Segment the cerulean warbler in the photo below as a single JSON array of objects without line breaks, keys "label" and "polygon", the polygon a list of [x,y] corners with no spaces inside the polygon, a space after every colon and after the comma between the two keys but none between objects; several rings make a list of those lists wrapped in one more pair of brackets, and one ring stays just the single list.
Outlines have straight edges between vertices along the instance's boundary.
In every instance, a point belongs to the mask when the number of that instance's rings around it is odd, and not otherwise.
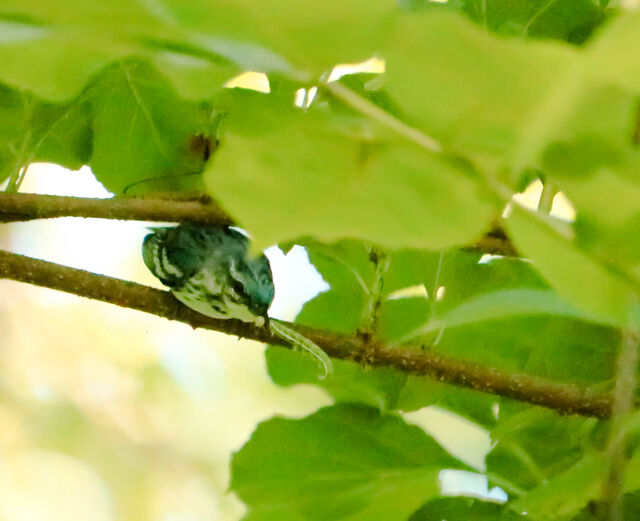
[{"label": "cerulean warbler", "polygon": [[267,321],[273,333],[289,342],[295,347],[304,349],[315,357],[323,365],[326,375],[331,371],[331,360],[318,346],[281,322],[268,319],[267,311],[274,297],[274,284],[269,262],[264,254],[252,258],[248,255],[249,241],[245,235],[236,229],[226,226],[214,227],[183,224],[176,227],[155,228],[145,237],[142,250],[144,262],[149,269],[164,285],[168,286],[175,297],[188,307],[200,313],[214,318],[227,319],[237,319],[262,327]]}]

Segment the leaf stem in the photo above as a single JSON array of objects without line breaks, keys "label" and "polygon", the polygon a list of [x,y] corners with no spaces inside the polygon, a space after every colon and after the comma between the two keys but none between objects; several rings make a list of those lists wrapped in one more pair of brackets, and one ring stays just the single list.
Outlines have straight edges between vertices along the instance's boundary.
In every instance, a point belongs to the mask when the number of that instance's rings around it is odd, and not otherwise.
[{"label": "leaf stem", "polygon": [[554,198],[557,192],[556,184],[548,180],[544,182],[537,208],[538,212],[542,212],[544,214],[550,214],[552,207]]},{"label": "leaf stem", "polygon": [[332,82],[325,85],[326,89],[346,103],[363,114],[368,116],[373,120],[385,126],[430,152],[439,153],[443,152],[443,147],[441,143],[421,131],[406,124],[369,101],[338,82]]}]

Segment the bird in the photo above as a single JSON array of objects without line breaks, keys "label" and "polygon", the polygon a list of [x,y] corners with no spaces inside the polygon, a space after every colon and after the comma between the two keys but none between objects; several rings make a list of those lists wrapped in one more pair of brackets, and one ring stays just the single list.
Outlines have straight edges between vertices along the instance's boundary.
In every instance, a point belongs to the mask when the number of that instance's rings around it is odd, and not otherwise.
[{"label": "bird", "polygon": [[249,256],[249,238],[236,228],[228,226],[202,226],[191,224],[181,224],[176,227],[151,228],[151,233],[144,238],[142,249],[144,263],[154,276],[167,286],[176,298],[188,307],[209,317],[223,319],[236,319],[262,327],[268,320],[267,312],[275,294],[271,267],[265,255]]},{"label": "bird", "polygon": [[284,323],[268,317],[268,310],[274,298],[275,291],[270,263],[264,254],[250,256],[248,237],[237,228],[229,226],[204,226],[184,223],[174,227],[151,228],[151,232],[144,238],[142,248],[143,261],[152,274],[164,284],[180,302],[199,313],[216,319],[235,319],[261,327],[268,325],[271,332],[298,349],[304,350],[316,359],[324,371],[323,378],[332,372],[332,364],[330,358],[319,346]]}]

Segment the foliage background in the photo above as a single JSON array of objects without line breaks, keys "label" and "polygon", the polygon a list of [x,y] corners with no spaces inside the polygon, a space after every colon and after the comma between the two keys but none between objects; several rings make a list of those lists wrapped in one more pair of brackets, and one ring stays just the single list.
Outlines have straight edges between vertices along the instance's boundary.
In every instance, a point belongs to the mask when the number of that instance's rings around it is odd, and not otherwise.
[{"label": "foliage background", "polygon": [[[594,393],[611,392],[614,414],[612,421],[569,415],[408,375],[401,371],[336,361],[334,375],[320,382],[310,360],[275,346],[266,349],[267,370],[275,386],[248,360],[224,366],[229,374],[238,369],[246,386],[230,395],[219,360],[197,342],[210,343],[212,336],[189,332],[188,340],[179,339],[180,352],[149,347],[139,316],[105,333],[106,345],[87,341],[82,328],[105,331],[110,321],[75,318],[67,330],[53,307],[44,314],[57,319],[48,336],[65,335],[50,348],[24,335],[33,328],[15,326],[41,312],[44,293],[34,293],[38,307],[7,299],[5,366],[7,440],[2,490],[7,519],[20,519],[53,500],[31,503],[20,494],[48,490],[54,498],[69,496],[70,482],[48,478],[64,467],[102,508],[105,518],[208,519],[224,511],[237,515],[240,507],[224,494],[229,450],[238,449],[232,460],[230,486],[248,508],[245,520],[293,519],[492,519],[579,520],[632,518],[638,510],[640,475],[634,396],[638,351],[638,142],[640,16],[632,3],[578,0],[544,2],[343,0],[321,4],[245,0],[186,3],[171,0],[117,1],[107,4],[0,0],[0,175],[9,193],[23,188],[28,166],[41,160],[74,169],[87,164],[107,191],[129,195],[205,191],[254,235],[256,246],[301,244],[330,288],[305,304],[296,322],[353,335],[374,335],[392,347],[405,344],[513,373],[525,373]],[[474,425],[463,432],[489,432],[490,452],[469,459],[446,444],[447,436],[414,426],[406,414],[436,405]],[[501,501],[446,496],[446,472],[474,470],[504,492]],[[499,221],[522,257],[485,258],[467,247],[488,231]],[[168,371],[166,355],[185,361],[185,352],[196,357],[202,391]],[[220,421],[250,396],[261,399],[225,442],[218,437]],[[331,78],[334,65],[366,61],[374,55],[385,70]],[[229,81],[246,71],[258,71],[268,76],[268,93],[236,87]],[[513,203],[512,197],[538,178],[543,191],[536,209]],[[550,212],[563,196],[575,211],[568,220]],[[65,502],[64,507],[84,514],[85,503]],[[127,260],[128,279],[145,277]],[[266,419],[278,410],[297,417]],[[154,320],[151,337],[167,326]],[[265,419],[242,446],[257,419]]]}]

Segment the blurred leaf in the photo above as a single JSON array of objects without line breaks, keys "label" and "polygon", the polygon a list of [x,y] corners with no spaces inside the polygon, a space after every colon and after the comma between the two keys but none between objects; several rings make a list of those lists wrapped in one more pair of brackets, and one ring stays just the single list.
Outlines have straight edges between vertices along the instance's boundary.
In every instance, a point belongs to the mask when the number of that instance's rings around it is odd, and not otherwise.
[{"label": "blurred leaf", "polygon": [[625,519],[636,519],[640,517],[640,493],[634,493],[632,494],[626,494],[622,496],[621,501],[623,515]]},{"label": "blurred leaf", "polygon": [[534,261],[536,267],[560,293],[567,297],[573,304],[598,317],[604,322],[616,325],[625,325],[628,321],[630,305],[638,299],[628,287],[588,256],[579,250],[571,240],[564,237],[552,227],[551,221],[544,223],[542,217],[516,206],[507,223],[512,238],[518,250],[524,255]]},{"label": "blurred leaf", "polygon": [[640,242],[636,240],[633,231],[637,229],[640,216],[638,205],[640,198],[640,185],[638,181],[638,168],[640,153],[633,143],[633,137],[637,120],[637,98],[634,94],[609,86],[587,97],[565,127],[557,130],[558,140],[549,145],[542,155],[542,167],[545,173],[568,197],[577,210],[577,216],[575,228],[576,242],[583,250],[602,258],[611,259],[615,264],[629,270],[634,270],[640,262]]},{"label": "blurred leaf", "polygon": [[[259,247],[308,235],[324,240],[355,236],[384,246],[437,248],[470,241],[481,233],[494,210],[463,165],[428,153],[411,145],[385,141],[364,134],[350,123],[346,127],[340,118],[323,113],[294,110],[290,99],[287,105],[262,94],[261,103],[251,104],[256,110],[249,114],[238,111],[229,115],[222,144],[214,163],[205,174],[210,192],[252,233]],[[260,95],[248,93],[244,97],[249,104]]]},{"label": "blurred leaf", "polygon": [[248,514],[243,517],[241,521],[279,521],[286,518],[289,521],[305,521],[307,517],[295,511],[292,507],[279,505],[276,506],[270,505],[262,508],[259,507],[251,509]]},{"label": "blurred leaf", "polygon": [[[632,491],[640,490],[640,451],[638,447],[636,447],[627,464],[626,473],[624,481],[625,490]],[[638,433],[637,431],[633,433],[633,437],[637,438]]]},{"label": "blurred leaf", "polygon": [[40,112],[33,115],[32,126],[37,132],[34,137],[39,138],[34,141],[33,154],[30,160],[52,162],[70,169],[78,169],[89,162],[93,149],[93,132],[91,126],[91,113],[89,105],[80,98],[62,106],[45,105]]},{"label": "blurred leaf", "polygon": [[232,463],[232,488],[250,508],[293,507],[307,519],[337,519],[364,520],[369,519],[404,520],[426,500],[439,494],[438,473],[443,468],[463,468],[461,464],[449,455],[419,428],[407,425],[396,416],[382,415],[374,409],[357,406],[340,405],[323,409],[302,420],[271,419],[259,426],[248,443],[234,456]]},{"label": "blurred leaf", "polygon": [[225,0],[214,2],[185,3],[174,0],[164,3],[174,22],[194,32],[222,37],[232,43],[236,41],[257,43],[273,50],[300,68],[317,74],[330,68],[337,63],[362,61],[368,59],[376,49],[375,45],[385,27],[386,20],[394,12],[395,4],[392,0],[367,1],[363,0],[330,0],[319,5],[305,2],[281,2],[274,0],[255,2],[251,0]]},{"label": "blurred leaf", "polygon": [[[31,90],[46,98],[64,99],[76,95],[93,73],[112,62],[130,56],[147,58],[172,79],[174,85],[184,97],[201,99],[210,97],[233,73],[249,69],[316,77],[337,63],[365,60],[372,55],[396,4],[390,0],[349,0],[324,2],[321,7],[305,3],[269,1],[262,2],[230,0],[187,4],[173,0],[137,3],[119,0],[102,5],[74,0],[62,4],[46,5],[41,2],[5,0],[0,7],[0,26],[3,36],[0,46],[0,59],[3,64],[0,79],[12,85]],[[298,67],[296,72],[289,62]]]},{"label": "blurred leaf", "polygon": [[640,13],[629,10],[620,12],[610,23],[605,26],[598,36],[591,44],[589,48],[590,66],[592,73],[626,89],[636,93],[640,87],[640,63],[634,50],[640,46]]},{"label": "blurred leaf", "polygon": [[[542,142],[547,139],[555,124],[572,106],[567,100],[583,86],[575,83],[571,72],[579,65],[576,52],[560,46],[498,39],[461,18],[444,12],[428,10],[425,14],[399,16],[384,55],[387,60],[388,89],[411,119],[430,135],[488,168],[516,168],[515,175],[535,158]],[[415,66],[416,60],[420,60],[420,67]]]},{"label": "blurred leaf", "polygon": [[56,104],[43,102],[23,91],[14,90],[0,84],[0,181],[13,174],[20,168],[34,161],[46,161],[53,162],[71,169],[78,169],[89,160],[92,149],[90,119],[90,113],[86,104],[79,100],[75,100],[67,104]]},{"label": "blurred leaf", "polygon": [[15,5],[13,9],[4,1],[0,13],[0,31],[4,34],[0,46],[0,60],[3,64],[0,77],[3,82],[13,86],[31,91],[47,99],[64,100],[79,94],[91,74],[127,51],[126,47],[114,42],[110,44],[100,39],[93,39],[90,30],[78,28],[75,33],[56,30],[41,15],[40,8],[27,13]]},{"label": "blurred leaf", "polygon": [[[56,521],[62,519],[73,521],[85,520],[89,518],[99,521],[111,521],[114,517],[111,504],[102,481],[93,468],[78,459],[59,453],[40,450],[26,450],[15,452],[4,459],[0,475],[0,496],[4,499],[0,504],[0,515],[5,519],[21,519],[14,513],[19,512],[22,519],[38,519],[44,521]],[[68,495],[69,486],[78,494]],[[28,501],[30,497],[38,497],[41,501]]]},{"label": "blurred leaf", "polygon": [[[385,88],[385,77],[383,73],[357,73],[347,74],[339,78],[336,82],[343,85],[379,108],[401,120],[405,118],[396,100],[391,97]],[[311,105],[308,110],[315,110],[322,111],[327,106],[333,112],[343,117],[351,116],[355,119],[362,119],[362,114],[326,89],[319,89],[316,94]]]},{"label": "blurred leaf", "polygon": [[[540,154],[554,139],[558,130],[573,125],[577,113],[587,113],[597,122],[596,111],[589,103],[603,89],[618,86],[636,93],[639,67],[634,52],[640,17],[626,12],[603,27],[591,45],[583,49],[573,49],[559,45],[499,39],[441,9],[428,10],[398,17],[394,31],[385,50],[389,91],[396,98],[402,109],[424,131],[450,148],[472,158],[487,171],[501,170],[502,177],[512,185],[525,167],[536,167]],[[554,2],[546,6],[569,4],[575,6],[575,2]],[[420,67],[415,67],[416,56],[429,57],[420,61]],[[544,6],[537,5],[534,9],[545,15]],[[628,113],[621,122],[627,124],[630,118]]]},{"label": "blurred leaf", "polygon": [[133,4],[125,0],[116,0],[105,5],[73,0],[60,4],[48,4],[43,2],[4,0],[0,8],[0,26],[4,36],[0,44],[0,56],[3,66],[0,77],[4,82],[33,92],[47,99],[65,100],[79,94],[93,74],[113,62],[131,56],[146,57],[155,62],[162,71],[175,79],[175,84],[185,96],[210,96],[237,69],[232,62],[197,45],[176,24],[161,2],[150,4]]}]

